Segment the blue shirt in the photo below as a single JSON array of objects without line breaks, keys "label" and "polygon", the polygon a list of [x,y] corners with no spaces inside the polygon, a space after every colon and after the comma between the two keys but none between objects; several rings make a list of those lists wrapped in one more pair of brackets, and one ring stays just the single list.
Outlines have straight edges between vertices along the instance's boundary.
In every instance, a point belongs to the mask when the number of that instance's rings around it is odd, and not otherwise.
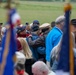
[{"label": "blue shirt", "polygon": [[57,45],[62,35],[62,31],[57,27],[54,27],[48,34],[46,38],[46,60],[49,61],[50,61],[50,53],[53,48],[53,47]]}]

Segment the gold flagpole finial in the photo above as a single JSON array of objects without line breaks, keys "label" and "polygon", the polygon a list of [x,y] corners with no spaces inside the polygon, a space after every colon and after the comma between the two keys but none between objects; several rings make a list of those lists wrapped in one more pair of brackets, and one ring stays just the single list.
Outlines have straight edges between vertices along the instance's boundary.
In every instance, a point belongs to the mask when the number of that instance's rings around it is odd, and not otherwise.
[{"label": "gold flagpole finial", "polygon": [[10,9],[11,7],[11,0],[7,0],[7,4],[6,4],[5,8]]},{"label": "gold flagpole finial", "polygon": [[64,10],[65,12],[72,9],[72,7],[70,3],[70,0],[65,0]]}]

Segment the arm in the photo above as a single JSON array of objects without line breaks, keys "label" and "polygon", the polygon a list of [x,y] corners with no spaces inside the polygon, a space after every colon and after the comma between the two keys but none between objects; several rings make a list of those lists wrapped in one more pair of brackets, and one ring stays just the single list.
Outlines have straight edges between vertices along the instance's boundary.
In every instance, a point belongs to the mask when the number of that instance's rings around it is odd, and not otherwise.
[{"label": "arm", "polygon": [[33,41],[31,37],[28,38],[28,41],[29,45],[34,47],[43,46],[45,44],[44,41],[45,43],[44,36],[42,36],[38,38],[34,40]]}]

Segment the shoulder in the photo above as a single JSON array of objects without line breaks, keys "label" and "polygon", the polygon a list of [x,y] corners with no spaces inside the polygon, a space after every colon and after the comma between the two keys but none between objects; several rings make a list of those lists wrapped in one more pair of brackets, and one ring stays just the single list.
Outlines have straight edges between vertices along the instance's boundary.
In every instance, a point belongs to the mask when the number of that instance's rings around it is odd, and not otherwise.
[{"label": "shoulder", "polygon": [[59,29],[55,27],[49,32],[48,36],[49,35],[51,34],[54,35],[62,34],[62,31]]},{"label": "shoulder", "polygon": [[47,75],[57,75],[52,71],[49,71],[51,72]]}]

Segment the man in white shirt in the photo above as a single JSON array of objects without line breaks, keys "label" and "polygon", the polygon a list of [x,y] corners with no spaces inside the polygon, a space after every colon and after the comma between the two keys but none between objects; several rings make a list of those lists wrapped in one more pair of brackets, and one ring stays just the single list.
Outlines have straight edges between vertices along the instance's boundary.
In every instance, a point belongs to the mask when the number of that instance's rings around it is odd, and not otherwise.
[{"label": "man in white shirt", "polygon": [[33,75],[57,75],[51,70],[49,70],[49,69],[45,63],[41,61],[39,61],[35,62],[32,66],[32,71]]}]

